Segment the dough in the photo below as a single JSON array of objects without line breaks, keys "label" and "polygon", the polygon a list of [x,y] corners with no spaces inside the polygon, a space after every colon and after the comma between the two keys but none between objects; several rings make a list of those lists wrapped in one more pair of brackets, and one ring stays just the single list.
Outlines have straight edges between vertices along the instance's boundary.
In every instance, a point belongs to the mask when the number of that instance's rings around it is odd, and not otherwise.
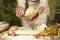
[{"label": "dough", "polygon": [[32,7],[29,7],[26,11],[25,13],[25,17],[30,18],[28,19],[32,19],[36,14],[36,10]]}]

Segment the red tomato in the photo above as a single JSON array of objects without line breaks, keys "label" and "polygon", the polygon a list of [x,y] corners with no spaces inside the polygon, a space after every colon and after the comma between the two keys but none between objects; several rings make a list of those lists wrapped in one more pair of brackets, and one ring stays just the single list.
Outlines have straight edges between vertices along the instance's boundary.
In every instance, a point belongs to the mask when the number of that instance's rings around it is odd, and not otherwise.
[{"label": "red tomato", "polygon": [[12,35],[15,36],[16,34],[17,33],[13,32]]},{"label": "red tomato", "polygon": [[33,35],[37,38],[39,38],[39,34],[37,34]]}]

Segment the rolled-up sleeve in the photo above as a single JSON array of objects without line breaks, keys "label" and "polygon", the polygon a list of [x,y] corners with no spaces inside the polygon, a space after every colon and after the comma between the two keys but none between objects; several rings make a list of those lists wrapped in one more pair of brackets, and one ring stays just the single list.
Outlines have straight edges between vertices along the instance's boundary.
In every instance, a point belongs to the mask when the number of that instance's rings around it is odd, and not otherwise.
[{"label": "rolled-up sleeve", "polygon": [[39,7],[43,7],[46,8],[47,4],[47,0],[40,0]]},{"label": "rolled-up sleeve", "polygon": [[17,0],[18,6],[20,6],[24,8],[25,8],[25,6],[26,0]]}]

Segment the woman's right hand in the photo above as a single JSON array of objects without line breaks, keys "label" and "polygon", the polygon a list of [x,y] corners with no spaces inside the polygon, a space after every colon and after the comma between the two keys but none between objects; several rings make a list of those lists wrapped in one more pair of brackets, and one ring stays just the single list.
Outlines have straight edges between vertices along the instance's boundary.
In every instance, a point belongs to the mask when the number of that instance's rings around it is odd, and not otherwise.
[{"label": "woman's right hand", "polygon": [[24,17],[24,8],[20,6],[18,7],[16,7],[16,16],[19,18]]}]

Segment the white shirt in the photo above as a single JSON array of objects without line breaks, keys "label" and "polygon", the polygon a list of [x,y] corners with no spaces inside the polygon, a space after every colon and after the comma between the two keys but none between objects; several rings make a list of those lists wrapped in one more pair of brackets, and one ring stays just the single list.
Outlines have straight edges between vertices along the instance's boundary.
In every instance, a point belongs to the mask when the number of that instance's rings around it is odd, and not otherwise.
[{"label": "white shirt", "polygon": [[[47,16],[50,15],[50,10],[49,10],[48,1],[47,0],[28,0],[28,4],[29,6],[28,7],[33,7],[36,8],[37,11],[40,7],[44,7],[45,9],[42,14],[40,15],[34,24],[42,24],[43,23],[43,24],[46,24],[47,23]],[[22,6],[23,8],[25,8],[25,3],[26,3],[26,0],[17,0],[18,3],[18,6]],[[22,23],[25,27],[26,24],[25,21],[23,22]],[[38,1],[38,2],[33,2],[33,1]],[[24,24],[25,24],[25,25]]]}]

